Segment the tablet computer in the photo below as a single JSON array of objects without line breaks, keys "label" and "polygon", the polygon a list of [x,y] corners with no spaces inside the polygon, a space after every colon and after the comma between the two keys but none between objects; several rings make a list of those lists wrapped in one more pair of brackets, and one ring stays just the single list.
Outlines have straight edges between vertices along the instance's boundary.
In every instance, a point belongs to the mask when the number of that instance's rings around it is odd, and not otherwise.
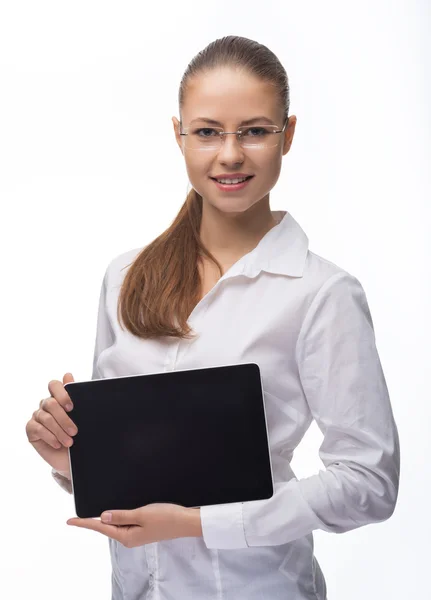
[{"label": "tablet computer", "polygon": [[69,415],[79,428],[69,454],[76,515],[81,518],[98,517],[106,509],[133,509],[152,503],[172,503],[190,507],[267,499],[273,495],[273,478],[263,393],[259,365],[247,363],[66,383],[65,387],[74,405]]}]

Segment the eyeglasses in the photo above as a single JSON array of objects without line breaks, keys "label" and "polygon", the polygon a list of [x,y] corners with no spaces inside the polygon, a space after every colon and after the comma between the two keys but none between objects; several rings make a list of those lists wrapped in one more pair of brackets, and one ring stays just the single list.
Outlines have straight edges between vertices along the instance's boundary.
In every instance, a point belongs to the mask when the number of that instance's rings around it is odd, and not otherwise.
[{"label": "eyeglasses", "polygon": [[194,127],[184,128],[180,135],[184,137],[186,149],[209,151],[219,150],[222,144],[222,140],[225,135],[236,135],[240,145],[244,148],[267,149],[278,145],[278,139],[273,137],[273,134],[282,133],[285,129],[288,119],[287,117],[281,131],[276,125],[252,126],[242,126],[238,128],[237,132],[224,132],[221,127]]}]

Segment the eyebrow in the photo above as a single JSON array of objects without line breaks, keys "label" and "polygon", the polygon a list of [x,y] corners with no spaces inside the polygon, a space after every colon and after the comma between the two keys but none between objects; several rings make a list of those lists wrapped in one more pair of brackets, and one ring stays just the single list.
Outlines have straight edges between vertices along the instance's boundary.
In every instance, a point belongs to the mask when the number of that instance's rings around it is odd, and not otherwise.
[{"label": "eyebrow", "polygon": [[[266,123],[274,125],[273,121],[270,119],[264,116],[257,116],[259,117],[254,117],[250,119],[242,121],[239,125],[248,125],[257,121],[262,122],[262,121]],[[210,124],[223,126],[221,125],[223,124],[215,120],[203,117],[199,117],[192,120],[191,123],[195,121],[202,121]]]}]

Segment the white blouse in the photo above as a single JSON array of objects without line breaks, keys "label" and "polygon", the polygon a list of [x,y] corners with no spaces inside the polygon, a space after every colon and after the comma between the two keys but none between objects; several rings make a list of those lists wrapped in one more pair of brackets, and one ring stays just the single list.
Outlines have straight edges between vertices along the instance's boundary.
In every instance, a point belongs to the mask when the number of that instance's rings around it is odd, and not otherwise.
[{"label": "white blouse", "polygon": [[[200,507],[203,538],[180,538],[129,548],[109,538],[112,567],[112,600],[259,600],[327,600],[325,580],[313,551],[313,529],[339,533],[388,519],[394,511],[398,493],[400,462],[399,438],[377,349],[371,315],[363,287],[354,276],[309,250],[307,235],[287,211],[272,211],[277,223],[252,250],[237,261],[195,307],[188,321],[198,336],[194,341],[167,337],[145,341],[120,328],[116,315],[118,294],[127,267],[142,248],[132,250],[113,259],[107,267],[101,290],[92,379],[252,362],[260,365],[274,480],[274,496],[268,500]],[[314,419],[324,435],[319,454],[325,468],[298,481],[290,465],[294,451]],[[71,483],[53,469],[55,480],[71,494]]]}]

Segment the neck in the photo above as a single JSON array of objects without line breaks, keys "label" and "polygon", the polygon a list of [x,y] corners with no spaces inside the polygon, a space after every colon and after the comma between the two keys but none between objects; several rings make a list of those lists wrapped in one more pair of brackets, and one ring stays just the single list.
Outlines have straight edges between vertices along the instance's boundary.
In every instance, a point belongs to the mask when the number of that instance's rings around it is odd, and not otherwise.
[{"label": "neck", "polygon": [[251,207],[248,211],[239,213],[227,212],[222,212],[204,200],[200,230],[200,237],[203,244],[222,264],[229,265],[235,262],[245,254],[253,250],[265,234],[277,224],[271,212],[269,205],[269,196],[262,201]]}]

